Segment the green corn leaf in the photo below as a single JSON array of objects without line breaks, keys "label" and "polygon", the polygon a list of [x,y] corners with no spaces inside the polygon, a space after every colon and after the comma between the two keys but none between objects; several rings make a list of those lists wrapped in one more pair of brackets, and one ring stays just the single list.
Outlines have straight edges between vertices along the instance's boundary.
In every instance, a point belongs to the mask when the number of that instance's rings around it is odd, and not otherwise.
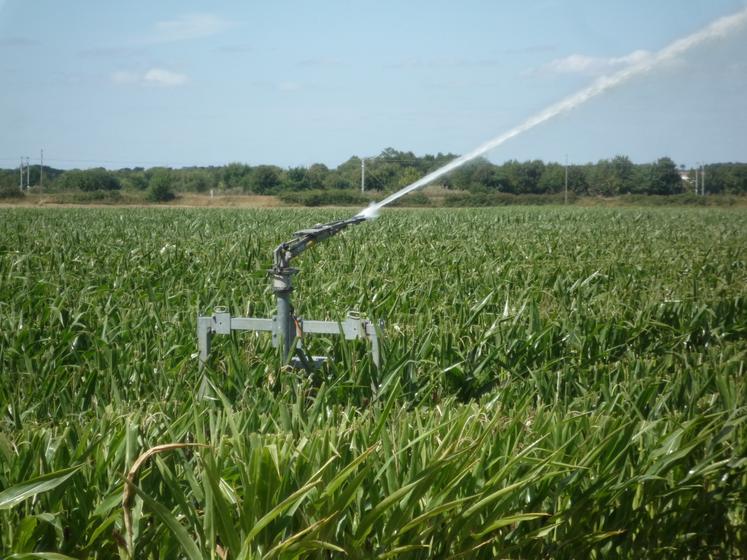
[{"label": "green corn leaf", "polygon": [[[199,549],[197,544],[189,534],[185,528],[167,508],[153,499],[142,491],[138,486],[133,484],[132,486],[136,493],[143,501],[146,508],[150,509],[163,524],[169,529],[181,546],[183,551],[190,560],[202,560],[203,557]],[[137,545],[135,542],[135,549],[137,552]]]},{"label": "green corn leaf", "polygon": [[7,556],[7,560],[77,560],[74,558],[63,554],[51,552],[33,552],[31,553],[24,553],[14,554]]},{"label": "green corn leaf", "polygon": [[550,514],[544,513],[529,513],[525,514],[519,514],[501,518],[492,522],[486,526],[479,532],[472,535],[476,538],[481,538],[487,534],[501,528],[506,526],[520,523],[524,521],[532,520],[550,516]]},{"label": "green corn leaf", "polygon": [[54,489],[65,483],[69,479],[83,466],[77,465],[31,479],[15,485],[0,492],[0,510],[9,509],[29,498]]}]

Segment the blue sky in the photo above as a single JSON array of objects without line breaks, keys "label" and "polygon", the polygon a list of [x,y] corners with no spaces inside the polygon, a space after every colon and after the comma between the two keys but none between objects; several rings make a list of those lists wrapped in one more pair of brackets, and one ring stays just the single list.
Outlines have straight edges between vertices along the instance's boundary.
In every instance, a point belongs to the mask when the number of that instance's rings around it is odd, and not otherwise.
[{"label": "blue sky", "polygon": [[[465,152],[512,127],[548,105],[723,16],[747,9],[747,0],[678,0],[598,2],[589,0],[360,2],[354,1],[298,2],[90,1],[0,0],[0,167],[14,167],[22,154],[37,160],[42,147],[48,164],[58,167],[185,165],[219,165],[234,161],[292,166],[321,162],[334,167],[352,155],[373,156],[388,146],[417,153]],[[489,155],[493,161],[536,159],[583,162],[625,154],[640,163],[666,155],[681,163],[747,160],[747,27],[705,45],[501,146]]]}]

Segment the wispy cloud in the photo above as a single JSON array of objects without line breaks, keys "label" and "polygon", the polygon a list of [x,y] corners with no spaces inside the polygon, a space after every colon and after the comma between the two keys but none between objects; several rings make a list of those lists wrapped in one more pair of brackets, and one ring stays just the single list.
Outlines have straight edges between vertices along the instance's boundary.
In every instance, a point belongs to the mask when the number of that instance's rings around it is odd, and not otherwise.
[{"label": "wispy cloud", "polygon": [[315,67],[338,67],[343,65],[342,61],[336,58],[320,57],[311,57],[298,61],[297,64],[298,67],[310,68]]},{"label": "wispy cloud", "polygon": [[227,45],[220,46],[214,49],[215,51],[223,53],[236,54],[248,53],[253,52],[254,48],[250,45],[246,44],[233,44]]},{"label": "wispy cloud", "polygon": [[0,38],[0,48],[6,48],[29,47],[39,45],[38,41],[26,37],[16,36],[10,36],[12,37]]},{"label": "wispy cloud", "polygon": [[508,55],[526,54],[530,54],[545,53],[554,51],[558,48],[554,45],[548,44],[537,44],[535,45],[530,45],[522,47],[518,47],[507,49],[503,52]]},{"label": "wispy cloud", "polygon": [[144,72],[118,71],[111,74],[111,82],[118,85],[150,85],[162,87],[171,87],[182,86],[188,82],[188,77],[184,74],[179,73],[160,68],[152,68]]},{"label": "wispy cloud", "polygon": [[193,13],[179,16],[173,19],[156,23],[151,33],[147,38],[145,42],[156,43],[164,43],[184,41],[208,37],[219,34],[234,26],[234,22],[213,14],[201,13]]},{"label": "wispy cloud", "polygon": [[305,88],[304,84],[294,81],[289,81],[275,82],[263,80],[256,80],[249,82],[249,85],[260,90],[284,92],[295,92]]},{"label": "wispy cloud", "polygon": [[445,57],[441,58],[431,58],[429,59],[415,58],[404,59],[388,65],[386,67],[397,69],[411,69],[424,68],[428,69],[439,68],[467,68],[492,67],[501,65],[503,61],[499,58],[480,58]]},{"label": "wispy cloud", "polygon": [[297,91],[301,89],[301,85],[297,82],[291,81],[285,81],[277,84],[276,86],[279,91],[286,92],[290,92]]},{"label": "wispy cloud", "polygon": [[108,46],[86,48],[78,51],[78,55],[83,57],[98,58],[123,58],[140,55],[144,53],[145,49],[142,47],[109,46]]},{"label": "wispy cloud", "polygon": [[133,72],[125,71],[116,71],[111,74],[110,78],[112,82],[119,85],[134,84],[140,82],[141,75],[137,73]]},{"label": "wispy cloud", "polygon": [[581,74],[594,76],[616,71],[627,66],[640,63],[651,57],[651,52],[643,50],[636,50],[626,55],[618,57],[596,57],[579,54],[573,54],[566,57],[555,59],[540,67],[531,70],[529,74]]},{"label": "wispy cloud", "polygon": [[186,75],[159,68],[153,68],[146,72],[143,78],[146,83],[162,86],[178,86],[186,84],[188,80]]}]

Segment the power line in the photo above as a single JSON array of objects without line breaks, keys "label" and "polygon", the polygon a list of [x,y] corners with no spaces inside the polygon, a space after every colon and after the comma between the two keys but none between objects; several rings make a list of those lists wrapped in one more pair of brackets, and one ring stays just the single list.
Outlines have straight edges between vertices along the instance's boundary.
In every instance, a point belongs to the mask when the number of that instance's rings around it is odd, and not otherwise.
[{"label": "power line", "polygon": [[368,173],[369,177],[373,178],[380,187],[385,188],[386,186],[382,180],[374,173],[369,169]]},{"label": "power line", "polygon": [[[225,164],[210,164],[202,165],[191,162],[156,161],[128,160],[108,160],[86,159],[71,159],[60,157],[54,157],[52,158],[45,158],[47,162],[79,163],[100,164],[119,164],[123,165],[128,164],[132,166],[172,166],[195,167],[217,167],[227,165]],[[10,158],[6,157],[0,157],[0,161],[17,161],[17,157]]]}]

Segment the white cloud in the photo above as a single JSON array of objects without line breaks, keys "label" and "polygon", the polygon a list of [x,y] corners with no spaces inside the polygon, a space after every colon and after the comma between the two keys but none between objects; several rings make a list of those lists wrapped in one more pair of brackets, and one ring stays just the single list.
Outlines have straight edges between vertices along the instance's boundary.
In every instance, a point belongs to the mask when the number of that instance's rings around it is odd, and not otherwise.
[{"label": "white cloud", "polygon": [[156,23],[155,27],[149,41],[158,43],[182,41],[212,36],[221,33],[229,28],[233,26],[233,22],[212,14],[198,13],[180,15],[174,19]]},{"label": "white cloud", "polygon": [[125,71],[117,71],[111,74],[111,81],[116,84],[120,84],[120,85],[137,83],[139,81],[139,77],[136,73]]},{"label": "white cloud", "polygon": [[152,68],[143,73],[124,71],[117,71],[111,74],[111,80],[114,84],[121,85],[152,85],[164,87],[171,87],[180,86],[186,84],[189,78],[186,75],[159,68]]},{"label": "white cloud", "polygon": [[187,75],[181,74],[164,69],[152,68],[146,72],[143,78],[146,83],[150,83],[162,86],[179,86],[185,84],[187,81]]},{"label": "white cloud", "polygon": [[284,81],[277,84],[277,88],[279,91],[288,92],[296,91],[302,88],[299,83],[292,81]]},{"label": "white cloud", "polygon": [[347,66],[342,60],[334,57],[317,56],[299,60],[296,64],[296,66],[306,68],[330,68]]},{"label": "white cloud", "polygon": [[651,56],[650,52],[643,50],[637,50],[626,55],[619,57],[595,57],[579,54],[575,54],[562,58],[555,59],[530,73],[538,74],[576,74],[599,75],[615,71],[630,65],[642,62]]}]

